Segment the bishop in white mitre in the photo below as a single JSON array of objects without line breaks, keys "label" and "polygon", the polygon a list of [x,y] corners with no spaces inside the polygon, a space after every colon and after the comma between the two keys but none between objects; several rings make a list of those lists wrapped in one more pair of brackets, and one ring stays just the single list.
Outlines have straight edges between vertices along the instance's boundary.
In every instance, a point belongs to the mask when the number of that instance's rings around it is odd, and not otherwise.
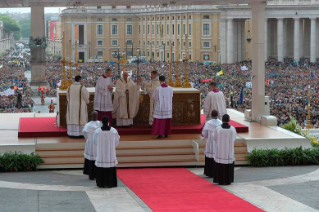
[{"label": "bishop in white mitre", "polygon": [[97,120],[98,116],[98,112],[93,110],[92,115],[92,121],[86,124],[83,130],[83,134],[86,140],[84,154],[85,159],[84,164],[83,174],[88,175],[90,180],[94,180],[96,177],[96,168],[95,164],[96,158],[96,149],[94,145],[93,144],[93,137],[95,130],[103,126],[101,122]]},{"label": "bishop in white mitre", "polygon": [[139,94],[140,86],[136,85],[133,81],[132,79],[128,78],[128,72],[123,72],[123,76],[122,78],[117,80],[116,85],[116,89],[114,94],[113,107],[113,113],[116,117],[116,122],[117,126],[132,126],[133,124],[133,118],[137,115],[139,107]]},{"label": "bishop in white mitre", "polygon": [[218,112],[215,110],[213,110],[211,114],[212,118],[212,119],[206,122],[202,131],[202,135],[205,139],[206,140],[205,151],[205,161],[204,174],[209,177],[213,177],[214,176],[213,174],[215,161],[214,160],[215,151],[216,149],[214,145],[215,145],[213,137],[213,134],[216,128],[220,126],[221,126],[222,122],[217,118],[218,116]]},{"label": "bishop in white mitre", "polygon": [[113,82],[111,77],[112,71],[110,68],[106,68],[105,72],[97,81],[95,90],[94,105],[94,110],[98,111],[98,120],[102,120],[102,116],[107,116],[109,119],[110,127],[112,124],[112,117],[113,107],[112,98],[113,86]]},{"label": "bishop in white mitre", "polygon": [[109,122],[108,117],[104,116],[102,119],[102,127],[98,128],[94,133],[93,138],[94,145],[97,151],[96,154],[96,159],[95,163],[96,167],[96,183],[98,187],[117,187],[117,183],[116,166],[118,163],[116,155],[116,147],[119,143],[120,137],[116,129],[109,126]]},{"label": "bishop in white mitre", "polygon": [[143,88],[144,88],[147,94],[149,94],[150,98],[150,108],[149,121],[149,125],[151,125],[153,124],[153,120],[154,110],[157,103],[157,100],[155,100],[151,97],[153,97],[153,94],[156,88],[160,86],[160,82],[158,76],[158,72],[155,70],[151,72],[151,82],[149,83],[145,83],[143,84]]},{"label": "bishop in white mitre", "polygon": [[229,125],[230,118],[228,114],[225,114],[222,118],[223,125],[217,127],[213,134],[213,139],[215,143],[214,147],[216,148],[214,156],[215,165],[214,166],[214,182],[220,185],[230,185],[234,180],[234,163],[235,161],[234,146],[237,135],[236,130],[233,126]]},{"label": "bishop in white mitre", "polygon": [[225,114],[227,114],[225,97],[224,96],[223,92],[217,89],[217,86],[215,82],[211,82],[210,84],[210,88],[211,90],[207,95],[204,102],[204,114],[206,117],[206,121],[209,121],[211,118],[212,120],[211,113],[213,110],[217,110],[219,115],[218,117],[221,121],[222,116]]},{"label": "bishop in white mitre", "polygon": [[89,98],[89,93],[85,87],[85,86],[81,85],[81,76],[76,76],[75,78],[75,82],[68,88],[67,93],[67,113],[66,117],[67,125],[67,132],[68,136],[73,137],[82,137],[83,135],[82,131],[85,125],[88,121],[87,103],[88,105],[90,101]]}]

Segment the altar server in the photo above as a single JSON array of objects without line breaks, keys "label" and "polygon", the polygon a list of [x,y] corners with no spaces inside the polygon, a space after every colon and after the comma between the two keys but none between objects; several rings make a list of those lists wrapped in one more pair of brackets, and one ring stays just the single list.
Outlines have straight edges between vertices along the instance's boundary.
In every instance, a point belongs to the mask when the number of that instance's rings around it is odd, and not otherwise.
[{"label": "altar server", "polygon": [[151,125],[153,124],[153,120],[154,110],[157,103],[157,101],[152,98],[154,92],[156,88],[160,86],[160,82],[158,77],[158,73],[157,70],[155,70],[151,72],[151,80],[153,80],[149,83],[144,83],[143,85],[143,89],[145,89],[146,93],[149,94],[150,98],[150,108],[149,121],[149,125]]},{"label": "altar server", "polygon": [[94,180],[96,176],[96,169],[95,165],[96,155],[96,148],[94,148],[93,141],[93,137],[95,130],[101,127],[102,123],[101,122],[97,120],[98,116],[98,112],[94,111],[92,113],[92,121],[86,124],[83,130],[83,134],[86,140],[84,155],[85,159],[84,163],[84,167],[83,174],[88,175],[90,180]]},{"label": "altar server", "polygon": [[111,77],[112,71],[110,68],[106,68],[105,72],[97,81],[95,90],[94,105],[94,110],[98,111],[98,120],[102,120],[102,116],[107,116],[109,119],[110,126],[112,126],[112,115],[113,107],[112,98],[113,86],[113,82]]},{"label": "altar server", "polygon": [[228,114],[224,114],[222,118],[223,125],[217,127],[213,134],[213,138],[215,143],[216,150],[214,156],[215,163],[214,172],[214,182],[223,185],[230,185],[234,180],[234,163],[235,159],[234,150],[234,145],[236,138],[237,134],[235,128],[229,125],[230,118]]},{"label": "altar server", "polygon": [[116,147],[119,143],[120,137],[116,129],[109,126],[109,122],[108,117],[104,116],[102,119],[103,126],[95,131],[93,140],[95,147],[97,150],[96,163],[95,161],[96,169],[96,183],[98,187],[117,187],[117,183],[116,166],[118,163],[116,155]]},{"label": "altar server", "polygon": [[172,111],[172,107],[173,89],[165,83],[165,79],[164,75],[159,77],[160,82],[160,86],[156,88],[152,96],[153,100],[157,101],[154,112],[154,119],[152,129],[152,134],[154,135],[158,135],[157,139],[158,138],[163,138],[163,136],[168,137],[171,133]]},{"label": "altar server", "polygon": [[215,150],[216,149],[213,137],[213,134],[216,128],[220,126],[221,126],[222,122],[218,119],[217,120],[218,114],[219,113],[215,110],[213,110],[211,114],[212,118],[212,119],[205,123],[205,125],[202,131],[202,136],[204,137],[206,141],[205,152],[205,161],[204,174],[209,177],[213,177],[214,166],[215,162],[214,160]]},{"label": "altar server", "polygon": [[205,99],[204,106],[204,113],[206,117],[206,121],[208,121],[212,118],[211,115],[212,110],[217,110],[219,115],[219,119],[221,119],[223,115],[227,113],[226,107],[226,103],[225,98],[223,92],[219,91],[219,90],[217,87],[216,82],[211,82],[210,85],[210,90],[211,90],[207,95]]},{"label": "altar server", "polygon": [[85,86],[81,85],[81,76],[76,76],[75,78],[75,82],[68,88],[67,93],[67,118],[66,116],[67,122],[67,132],[68,136],[75,137],[82,137],[83,135],[82,131],[85,125],[88,121],[87,104],[89,104],[89,93],[85,87]]},{"label": "altar server", "polygon": [[[139,94],[140,86],[136,85],[133,81],[132,79],[128,78],[128,72],[123,72],[123,77],[116,82],[116,88],[114,96],[113,105],[113,112],[116,116],[116,120],[117,126],[129,126],[133,125],[133,118],[137,115],[139,107]],[[139,78],[139,82],[137,83],[140,83],[141,78]]]}]

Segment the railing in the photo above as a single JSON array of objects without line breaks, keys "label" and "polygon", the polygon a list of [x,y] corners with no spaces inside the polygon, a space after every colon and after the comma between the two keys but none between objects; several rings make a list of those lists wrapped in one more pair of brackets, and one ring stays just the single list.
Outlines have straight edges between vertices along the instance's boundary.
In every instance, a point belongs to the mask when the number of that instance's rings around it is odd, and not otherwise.
[{"label": "railing", "polygon": [[183,11],[188,10],[203,10],[216,9],[216,5],[187,5],[185,6],[164,7],[157,7],[128,9],[103,9],[83,8],[69,8],[62,11],[63,14],[75,14],[79,13],[94,14],[99,14],[103,13],[112,14],[129,14],[144,13],[165,12]]},{"label": "railing", "polygon": [[267,3],[267,5],[319,5],[319,0],[268,0]]}]

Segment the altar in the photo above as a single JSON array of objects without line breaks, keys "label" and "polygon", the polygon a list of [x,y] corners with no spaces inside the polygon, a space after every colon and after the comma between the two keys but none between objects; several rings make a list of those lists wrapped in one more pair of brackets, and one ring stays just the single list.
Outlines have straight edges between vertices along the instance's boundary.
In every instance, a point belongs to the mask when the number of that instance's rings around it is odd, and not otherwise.
[{"label": "altar", "polygon": [[[200,117],[201,105],[200,91],[196,89],[192,88],[173,88],[173,112],[172,125],[196,125],[200,124]],[[141,126],[149,124],[150,98],[144,91],[140,91],[140,101],[139,110],[137,115],[134,119],[134,126]],[[58,90],[57,106],[58,116],[58,123],[60,127],[66,127],[66,117],[67,107],[66,90]],[[94,98],[95,88],[91,87],[86,89],[90,92],[90,102],[88,105],[89,122],[91,119],[91,114],[94,109]]]}]

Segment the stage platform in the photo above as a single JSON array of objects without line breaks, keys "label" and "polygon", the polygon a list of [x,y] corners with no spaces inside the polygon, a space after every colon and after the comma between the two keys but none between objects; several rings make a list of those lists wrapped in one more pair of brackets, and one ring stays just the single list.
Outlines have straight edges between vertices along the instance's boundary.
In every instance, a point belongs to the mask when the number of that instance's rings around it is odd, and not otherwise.
[{"label": "stage platform", "polygon": [[[60,127],[56,126],[56,117],[21,117],[20,119],[18,135],[19,138],[38,137],[67,137],[67,129],[64,127]],[[205,123],[206,119],[204,115],[201,115],[201,123],[197,125],[188,125],[172,126],[172,134],[201,134],[201,132]],[[149,126],[133,126],[129,128],[116,128],[120,136],[127,135],[152,135],[152,128]],[[238,123],[234,121],[230,121],[230,124],[236,129],[237,133],[244,133],[249,132],[249,128],[242,124]]]},{"label": "stage platform", "polygon": [[[117,153],[119,162],[119,167],[155,167],[159,166],[163,167],[168,166],[200,166],[204,164],[204,150],[205,142],[199,133],[173,134],[169,138],[158,140],[155,136],[149,135],[122,135],[120,143],[117,149]],[[6,151],[19,151],[27,153],[35,152],[41,156],[46,161],[37,168],[42,169],[73,168],[83,168],[83,152],[85,143],[85,139],[73,139],[66,137],[42,137],[36,136],[28,138],[18,138],[19,122],[20,118],[45,117],[55,118],[55,114],[43,114],[25,113],[23,114],[0,114],[0,154]],[[267,127],[255,122],[249,122],[244,120],[244,114],[233,110],[227,110],[233,120],[249,128],[249,132],[245,133],[239,133],[235,143],[236,165],[242,165],[247,164],[245,156],[255,148],[277,148],[281,149],[287,147],[289,148],[302,146],[306,148],[311,148],[309,141],[302,137],[278,127]]]}]

